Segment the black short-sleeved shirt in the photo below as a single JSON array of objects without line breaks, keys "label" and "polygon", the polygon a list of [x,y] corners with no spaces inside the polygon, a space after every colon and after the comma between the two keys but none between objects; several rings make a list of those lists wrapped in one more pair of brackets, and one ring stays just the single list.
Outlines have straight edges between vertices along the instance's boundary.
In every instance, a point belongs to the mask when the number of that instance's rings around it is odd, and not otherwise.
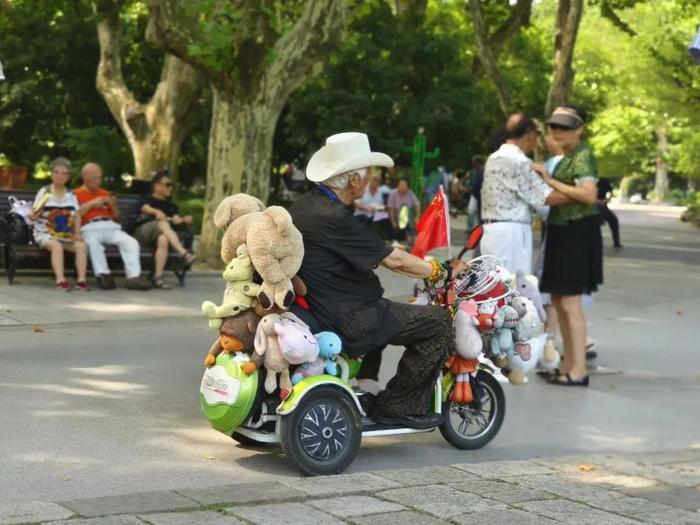
[{"label": "black short-sleeved shirt", "polygon": [[178,206],[171,201],[157,198],[153,196],[148,196],[141,202],[141,207],[146,204],[152,207],[161,211],[168,217],[172,217],[178,214]]},{"label": "black short-sleeved shirt", "polygon": [[[351,208],[330,198],[316,188],[297,200],[289,210],[295,225],[303,235],[305,253],[299,274],[308,288],[307,300],[324,328],[339,332],[347,350],[356,355],[373,349],[382,335],[395,331],[389,326],[384,326],[385,309],[384,302],[380,300],[384,291],[374,271],[375,267],[393,251],[378,236],[355,217]],[[361,310],[364,316],[370,317],[372,327],[352,327],[345,321]]]},{"label": "black short-sleeved shirt", "polygon": [[140,214],[137,222],[137,226],[156,219],[151,215],[142,213],[141,210],[146,204],[163,212],[168,217],[172,217],[178,214],[178,206],[171,201],[157,198],[153,196],[147,196],[142,199],[139,205],[139,210]]}]

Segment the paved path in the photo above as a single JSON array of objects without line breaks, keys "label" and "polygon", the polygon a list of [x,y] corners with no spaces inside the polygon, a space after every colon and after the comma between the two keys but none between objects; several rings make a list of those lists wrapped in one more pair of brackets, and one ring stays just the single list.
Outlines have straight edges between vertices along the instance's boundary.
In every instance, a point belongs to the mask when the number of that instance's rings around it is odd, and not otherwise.
[{"label": "paved path", "polygon": [[280,482],[240,483],[196,489],[165,490],[142,493],[54,502],[39,501],[0,505],[0,525],[12,525],[37,522],[70,525],[230,525],[249,523],[267,525],[333,525],[347,523],[358,525],[483,525],[543,525],[560,523],[582,525],[628,525],[641,524],[675,525],[700,523],[700,449],[691,449],[668,454],[574,456],[543,460],[453,464],[449,466],[387,470],[318,478],[286,478]]},{"label": "paved path", "polygon": [[[0,328],[0,502],[55,501],[246,482],[283,481],[297,475],[276,450],[253,450],[237,447],[230,439],[209,429],[198,408],[197,395],[202,359],[214,337],[197,311],[200,301],[220,296],[221,283],[216,276],[193,276],[185,289],[141,293],[124,291],[60,294],[54,291],[48,278],[20,279],[26,284],[9,287],[0,280],[0,314],[8,325]],[[405,437],[367,439],[349,473],[510,459],[529,459],[601,452],[625,453],[684,449],[700,445],[700,422],[696,417],[700,395],[700,356],[695,342],[698,323],[697,298],[700,291],[700,231],[677,221],[677,208],[626,207],[620,211],[624,250],[606,252],[606,282],[591,311],[591,329],[600,353],[599,364],[625,373],[594,376],[590,389],[559,389],[535,380],[525,387],[506,386],[508,410],[502,431],[487,448],[467,453],[451,448],[435,433]],[[382,273],[389,297],[404,298],[412,286],[409,280]],[[401,351],[389,348],[381,374],[386,379],[392,374]],[[42,323],[42,332],[34,332],[34,323]]]}]

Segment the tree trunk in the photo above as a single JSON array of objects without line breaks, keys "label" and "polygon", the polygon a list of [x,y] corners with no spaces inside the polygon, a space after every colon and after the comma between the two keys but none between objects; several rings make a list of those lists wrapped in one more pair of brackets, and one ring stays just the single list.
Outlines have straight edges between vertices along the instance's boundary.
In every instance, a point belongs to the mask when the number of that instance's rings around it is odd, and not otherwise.
[{"label": "tree trunk", "polygon": [[150,100],[145,104],[139,102],[128,88],[123,78],[120,58],[121,36],[118,2],[105,2],[96,5],[98,38],[100,46],[100,60],[97,71],[96,86],[130,145],[134,159],[135,177],[139,179],[148,179],[152,171],[165,167],[170,170],[173,180],[177,180],[178,169],[177,162],[182,143],[197,122],[201,111],[200,95],[204,84],[201,75],[191,66],[171,55],[165,57],[159,82]]},{"label": "tree trunk", "polygon": [[665,197],[668,190],[669,183],[668,178],[668,164],[666,158],[668,150],[668,131],[665,122],[656,128],[655,132],[657,147],[656,169],[655,182],[655,202],[661,203],[665,201]]},{"label": "tree trunk", "polygon": [[553,109],[566,102],[572,87],[575,73],[572,66],[576,41],[583,10],[583,0],[559,0],[554,41],[555,53],[554,59],[555,65],[554,76],[548,94],[545,110],[546,115],[550,114]]},{"label": "tree trunk", "polygon": [[265,202],[269,192],[273,136],[283,104],[266,102],[266,98],[258,96],[253,99],[234,99],[226,89],[212,86],[213,96],[213,113],[209,139],[207,177],[204,214],[198,252],[200,260],[207,262],[212,266],[219,266],[219,244],[222,232],[215,227],[212,221],[213,214],[222,199],[233,194],[242,192],[258,197]]},{"label": "tree trunk", "polygon": [[484,70],[493,83],[496,90],[499,105],[505,116],[509,116],[511,109],[511,101],[505,81],[502,76],[495,57],[491,50],[481,7],[480,0],[469,0],[468,4],[471,13],[477,54],[480,62]]}]

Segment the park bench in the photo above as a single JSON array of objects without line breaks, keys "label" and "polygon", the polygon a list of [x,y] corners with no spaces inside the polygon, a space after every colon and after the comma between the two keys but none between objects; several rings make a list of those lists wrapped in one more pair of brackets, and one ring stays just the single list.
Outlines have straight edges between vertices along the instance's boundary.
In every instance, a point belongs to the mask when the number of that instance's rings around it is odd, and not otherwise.
[{"label": "park bench", "polygon": [[[15,244],[9,243],[0,246],[4,268],[9,284],[12,284],[18,270],[24,271],[51,269],[49,253],[41,248],[32,241],[28,244]],[[126,224],[129,218],[139,214],[138,206],[142,195],[128,194],[117,195],[119,208],[121,215],[121,222]],[[21,200],[33,201],[36,192],[16,191],[0,191],[0,217],[4,217],[9,212],[10,208],[8,197],[12,195]],[[180,285],[183,286],[188,268],[176,252],[171,251],[165,269],[173,271]],[[114,246],[107,246],[105,251],[111,271],[123,272],[123,265],[118,249]],[[153,249],[141,247],[140,255],[142,267],[145,271],[153,272],[154,256]],[[72,253],[66,252],[67,261],[66,268],[72,268]]]}]

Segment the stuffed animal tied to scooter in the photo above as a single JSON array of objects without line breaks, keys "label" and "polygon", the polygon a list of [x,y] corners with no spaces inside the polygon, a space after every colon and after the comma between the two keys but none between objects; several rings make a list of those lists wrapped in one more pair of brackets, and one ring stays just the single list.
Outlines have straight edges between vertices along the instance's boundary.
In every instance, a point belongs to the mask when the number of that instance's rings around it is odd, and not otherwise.
[{"label": "stuffed animal tied to scooter", "polygon": [[245,194],[237,194],[225,198],[216,209],[214,216],[214,223],[217,227],[225,230],[221,245],[221,255],[224,262],[228,263],[233,257],[238,247],[243,244],[247,245],[253,265],[263,280],[256,297],[265,310],[271,310],[275,305],[286,310],[292,303],[295,297],[292,279],[300,268],[304,252],[302,235],[293,224],[290,214],[281,206],[271,206],[266,209],[260,200]]},{"label": "stuffed animal tied to scooter", "polygon": [[259,322],[259,317],[251,310],[247,310],[237,315],[225,318],[222,323],[219,329],[220,337],[215,341],[205,359],[204,364],[207,368],[214,366],[217,356],[222,352],[230,354],[252,352],[254,348],[254,338]]},{"label": "stuffed animal tied to scooter", "polygon": [[310,376],[319,375],[324,373],[335,376],[337,373],[337,368],[335,360],[342,350],[342,342],[339,336],[335,333],[326,331],[315,335],[318,342],[319,350],[318,356],[311,362],[307,362],[298,367],[293,374],[291,378],[293,384],[295,385],[305,378]]},{"label": "stuffed animal tied to scooter", "polygon": [[280,321],[274,325],[274,329],[277,336],[280,349],[287,362],[292,365],[297,365],[315,360],[319,354],[319,345],[317,339],[311,332],[308,326],[296,316],[290,312],[280,313]]},{"label": "stuffed animal tied to scooter", "polygon": [[255,351],[250,362],[241,366],[242,370],[250,375],[262,362],[267,371],[264,388],[267,393],[271,394],[277,389],[277,374],[280,374],[280,396],[283,400],[288,396],[292,388],[289,370],[289,364],[284,357],[279,345],[275,325],[281,323],[281,317],[277,314],[269,314],[260,320],[256,332],[254,342]]},{"label": "stuffed animal tied to scooter", "polygon": [[211,301],[202,302],[202,313],[209,318],[209,326],[215,330],[221,326],[223,318],[234,316],[252,307],[260,286],[252,282],[254,270],[246,244],[241,244],[237,250],[237,256],[228,263],[222,275],[227,282],[222,303],[219,307]]},{"label": "stuffed animal tied to scooter", "polygon": [[451,355],[446,362],[450,371],[455,377],[455,382],[449,399],[458,403],[468,403],[474,400],[470,382],[470,374],[476,371],[478,367],[478,357],[483,349],[483,340],[478,328],[479,324],[478,315],[478,307],[475,301],[467,300],[459,303],[453,321],[456,355]]}]

